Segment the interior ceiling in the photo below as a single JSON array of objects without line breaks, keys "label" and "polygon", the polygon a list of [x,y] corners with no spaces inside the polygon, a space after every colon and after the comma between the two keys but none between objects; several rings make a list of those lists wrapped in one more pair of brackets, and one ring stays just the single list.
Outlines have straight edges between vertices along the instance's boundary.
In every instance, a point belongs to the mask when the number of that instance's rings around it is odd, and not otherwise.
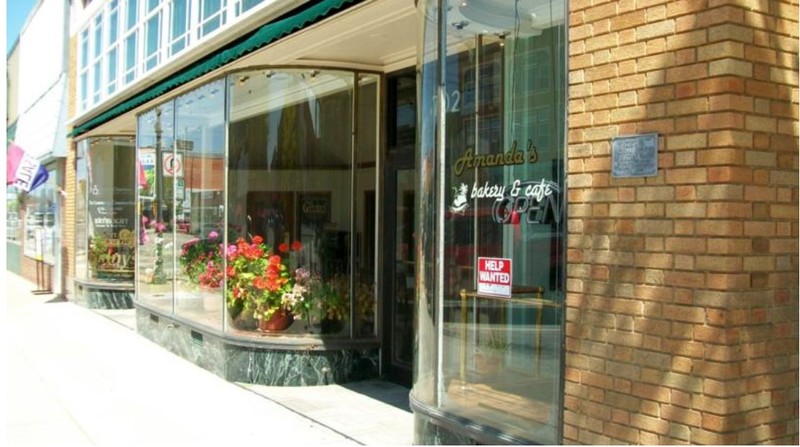
[{"label": "interior ceiling", "polygon": [[[414,65],[416,53],[417,21],[414,0],[371,0],[351,8],[343,13],[294,34],[186,85],[170,93],[169,97],[177,96],[228,71],[257,66],[278,66],[285,65],[354,68],[385,73]],[[157,102],[151,102],[104,124],[87,133],[83,137],[95,135],[134,134],[136,127],[135,115],[152,107]]]}]

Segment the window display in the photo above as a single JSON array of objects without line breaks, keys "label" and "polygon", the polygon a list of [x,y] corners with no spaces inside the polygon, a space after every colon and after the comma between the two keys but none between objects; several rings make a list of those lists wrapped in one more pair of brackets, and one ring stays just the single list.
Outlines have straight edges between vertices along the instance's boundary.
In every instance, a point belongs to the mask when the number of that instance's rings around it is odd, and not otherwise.
[{"label": "window display", "polygon": [[300,337],[376,338],[376,212],[379,76],[345,71],[306,69],[271,69],[233,73],[139,115],[137,138],[138,229],[137,300],[144,306],[240,336],[267,336],[271,334]]},{"label": "window display", "polygon": [[[548,2],[482,0],[472,2],[430,1],[420,6],[425,10],[422,60],[422,122],[420,132],[422,169],[431,173],[420,181],[421,234],[430,235],[421,241],[422,257],[418,280],[420,342],[413,396],[419,402],[444,413],[490,428],[505,438],[522,442],[555,443],[560,439],[562,337],[564,289],[564,130],[565,126],[564,55],[565,50],[564,3],[556,1]],[[439,339],[437,348],[422,346]]]}]

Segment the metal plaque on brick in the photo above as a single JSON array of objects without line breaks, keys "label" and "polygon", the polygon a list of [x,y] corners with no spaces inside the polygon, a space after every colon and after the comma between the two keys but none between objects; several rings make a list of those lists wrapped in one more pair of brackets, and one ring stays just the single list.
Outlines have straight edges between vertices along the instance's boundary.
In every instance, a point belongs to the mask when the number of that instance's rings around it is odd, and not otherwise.
[{"label": "metal plaque on brick", "polygon": [[646,134],[618,137],[612,139],[612,177],[617,178],[642,177],[649,177],[656,176],[658,171],[658,133]]}]

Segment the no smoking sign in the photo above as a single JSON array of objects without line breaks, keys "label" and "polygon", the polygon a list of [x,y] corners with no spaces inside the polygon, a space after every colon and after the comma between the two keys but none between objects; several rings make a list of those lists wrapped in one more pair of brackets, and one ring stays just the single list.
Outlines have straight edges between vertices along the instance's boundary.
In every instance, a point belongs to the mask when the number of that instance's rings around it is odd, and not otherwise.
[{"label": "no smoking sign", "polygon": [[168,154],[164,154],[162,159],[163,163],[163,172],[165,176],[183,177],[183,158],[182,154],[174,154],[170,153]]}]

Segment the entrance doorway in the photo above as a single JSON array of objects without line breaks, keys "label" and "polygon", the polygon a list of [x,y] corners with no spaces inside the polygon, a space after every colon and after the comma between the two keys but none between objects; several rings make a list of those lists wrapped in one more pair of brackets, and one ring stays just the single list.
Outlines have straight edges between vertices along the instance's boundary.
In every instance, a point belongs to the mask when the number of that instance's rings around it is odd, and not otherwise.
[{"label": "entrance doorway", "polygon": [[384,236],[383,265],[384,290],[383,315],[383,368],[387,379],[407,387],[411,387],[414,352],[415,254],[415,170],[414,155],[416,132],[416,77],[412,69],[387,76],[387,154],[384,175],[385,182],[384,195],[384,215],[382,232]]}]

